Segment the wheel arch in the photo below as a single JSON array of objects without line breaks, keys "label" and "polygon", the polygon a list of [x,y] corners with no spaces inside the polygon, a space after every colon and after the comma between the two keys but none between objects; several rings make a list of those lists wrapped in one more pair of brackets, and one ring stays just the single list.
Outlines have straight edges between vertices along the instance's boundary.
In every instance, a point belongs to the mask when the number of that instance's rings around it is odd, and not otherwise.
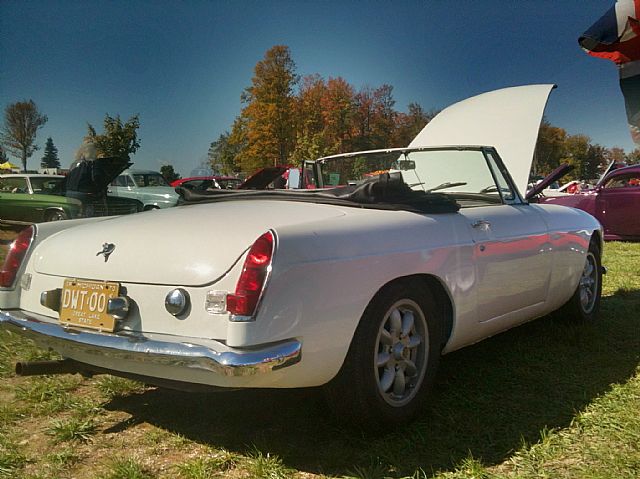
[{"label": "wheel arch", "polygon": [[63,207],[59,206],[50,206],[45,209],[43,213],[43,220],[47,221],[47,219],[51,213],[62,213],[65,217],[67,219],[71,218],[70,212],[65,210]]},{"label": "wheel arch", "polygon": [[441,345],[443,349],[452,334],[454,322],[454,312],[453,303],[448,289],[442,280],[436,276],[431,274],[422,273],[420,274],[415,274],[399,277],[389,281],[379,288],[369,301],[369,304],[385,290],[396,283],[405,282],[414,282],[421,285],[429,290],[440,309],[441,316],[445,319],[440,332],[442,340]]},{"label": "wheel arch", "polygon": [[600,230],[596,229],[592,233],[590,242],[595,242],[599,248],[601,253],[603,251],[604,247],[604,240]]}]

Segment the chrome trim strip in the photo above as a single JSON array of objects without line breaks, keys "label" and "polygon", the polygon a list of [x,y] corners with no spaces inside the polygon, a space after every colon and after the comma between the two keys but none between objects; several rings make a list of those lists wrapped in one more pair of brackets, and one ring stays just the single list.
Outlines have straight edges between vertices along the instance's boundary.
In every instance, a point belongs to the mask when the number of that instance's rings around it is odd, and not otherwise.
[{"label": "chrome trim strip", "polygon": [[48,322],[42,316],[18,310],[0,311],[0,326],[18,333],[33,340],[41,347],[70,349],[86,355],[97,356],[95,367],[101,365],[100,357],[145,363],[151,365],[180,367],[207,371],[223,376],[246,376],[284,368],[297,363],[301,360],[301,342],[292,339],[264,346],[258,349],[245,349],[229,348],[221,343],[218,350],[197,344],[198,338],[175,337],[179,342],[164,341],[148,338],[141,334],[120,332],[116,334],[76,330]]}]

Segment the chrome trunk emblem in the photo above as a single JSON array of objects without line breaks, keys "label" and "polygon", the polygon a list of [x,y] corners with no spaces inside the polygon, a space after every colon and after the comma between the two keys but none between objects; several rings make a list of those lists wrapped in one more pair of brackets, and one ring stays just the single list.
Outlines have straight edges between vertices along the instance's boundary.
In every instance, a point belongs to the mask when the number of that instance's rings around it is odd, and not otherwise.
[{"label": "chrome trunk emblem", "polygon": [[104,255],[104,260],[106,263],[108,259],[111,254],[115,249],[115,244],[109,243],[104,243],[102,247],[102,250],[95,254],[97,255],[95,256]]}]

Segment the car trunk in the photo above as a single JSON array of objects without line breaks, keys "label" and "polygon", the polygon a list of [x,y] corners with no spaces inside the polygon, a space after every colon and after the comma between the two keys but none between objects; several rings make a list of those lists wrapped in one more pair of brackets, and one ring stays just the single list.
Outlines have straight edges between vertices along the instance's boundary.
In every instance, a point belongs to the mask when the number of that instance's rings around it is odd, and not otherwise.
[{"label": "car trunk", "polygon": [[[341,216],[345,213],[340,208],[324,205],[278,201],[252,201],[250,209],[245,201],[232,201],[218,204],[194,205],[115,218],[62,231],[42,242],[35,251],[34,266],[38,273],[65,277],[137,283],[195,286],[211,283],[224,275],[260,235],[272,228]],[[101,253],[104,244],[112,244],[116,246],[107,259]]]}]

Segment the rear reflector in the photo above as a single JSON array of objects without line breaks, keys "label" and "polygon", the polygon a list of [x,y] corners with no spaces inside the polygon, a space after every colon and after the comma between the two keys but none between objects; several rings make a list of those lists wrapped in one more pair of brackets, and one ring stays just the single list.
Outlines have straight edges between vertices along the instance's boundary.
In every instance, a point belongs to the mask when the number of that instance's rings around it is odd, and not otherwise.
[{"label": "rear reflector", "polygon": [[11,287],[15,281],[17,273],[32,242],[34,235],[35,229],[33,226],[29,226],[20,232],[10,247],[7,255],[0,271],[0,287]]},{"label": "rear reflector", "polygon": [[242,272],[237,284],[234,294],[228,294],[226,299],[227,305],[227,310],[231,313],[238,316],[254,316],[258,303],[266,282],[267,277],[270,270],[273,256],[274,244],[274,235],[269,231],[261,236],[254,242],[249,251],[245,260]]}]

